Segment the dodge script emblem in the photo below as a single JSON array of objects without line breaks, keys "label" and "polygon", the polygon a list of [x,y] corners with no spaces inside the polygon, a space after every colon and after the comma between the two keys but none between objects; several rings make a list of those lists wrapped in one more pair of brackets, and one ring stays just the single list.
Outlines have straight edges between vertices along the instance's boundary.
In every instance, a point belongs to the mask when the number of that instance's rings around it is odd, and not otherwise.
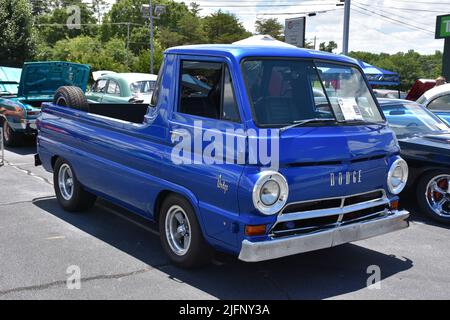
[{"label": "dodge script emblem", "polygon": [[361,180],[362,174],[362,170],[357,170],[359,171],[351,171],[335,173],[331,173],[330,176],[330,186],[332,187],[337,185],[339,186],[344,185],[357,184],[362,182]]}]

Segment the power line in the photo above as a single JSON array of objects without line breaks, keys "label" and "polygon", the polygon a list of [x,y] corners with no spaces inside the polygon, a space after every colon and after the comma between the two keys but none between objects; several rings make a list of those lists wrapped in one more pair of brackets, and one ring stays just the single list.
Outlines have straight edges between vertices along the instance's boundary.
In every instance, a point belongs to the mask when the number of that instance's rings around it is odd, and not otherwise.
[{"label": "power line", "polygon": [[[402,15],[401,13],[395,13],[388,11],[383,11],[383,9],[375,8],[373,8],[373,9],[385,14],[389,14],[389,18],[393,19],[395,18],[400,19],[405,19],[408,21],[404,21],[402,20],[402,23],[413,25],[417,28],[424,29],[421,25],[415,25],[412,23],[410,22],[413,22],[409,16]],[[358,2],[355,3],[362,5],[363,5],[369,8],[372,8],[372,6]],[[438,11],[441,12],[443,11]]]},{"label": "power line", "polygon": [[[383,34],[394,38],[405,43],[411,44],[411,42],[406,40],[407,39],[401,38],[383,31],[379,29],[373,28],[372,29],[377,31]],[[372,15],[370,14],[355,8],[352,8],[353,11],[362,15],[368,16],[371,17]],[[356,23],[367,28],[368,26],[359,22],[356,20],[354,20],[354,23]]]},{"label": "power line", "polygon": [[436,5],[450,5],[450,2],[442,2],[444,1],[437,2],[419,1],[400,0],[399,0],[391,0],[391,1],[407,3],[412,4],[419,4]]},{"label": "power line", "polygon": [[386,20],[388,20],[404,27],[410,26],[408,27],[413,28],[418,31],[425,32],[429,34],[433,34],[434,36],[434,32],[431,31],[426,29],[421,28],[404,21],[392,18],[383,14],[373,11],[363,7],[357,6],[359,5],[353,5],[356,7],[360,9],[371,13],[379,16],[385,19]]},{"label": "power line", "polygon": [[[277,4],[287,4],[291,5],[292,3],[291,1],[287,0],[283,2],[272,1],[268,0],[259,1],[255,0],[248,1],[240,0],[224,0],[216,1],[206,0],[200,1],[202,0],[194,2],[198,4],[199,6],[203,5],[200,3],[204,2],[208,4],[217,4],[222,3],[229,4],[227,3],[252,4]],[[304,1],[299,5],[327,5],[322,2],[327,2],[332,5],[334,5],[340,1],[338,0],[335,1],[331,0],[314,0],[310,1]],[[183,3],[186,1],[179,1],[179,3]]]},{"label": "power line", "polygon": [[333,9],[316,11],[310,10],[312,11],[294,12],[287,12],[269,13],[258,13],[256,14],[262,16],[266,16],[285,15],[297,15],[301,14],[318,13],[324,13],[339,10],[343,9],[341,8],[335,8],[337,9]]},{"label": "power line", "polygon": [[215,5],[201,5],[198,7],[203,8],[254,8],[275,7],[290,7],[307,6],[311,7],[318,6],[335,6],[336,4],[337,3],[323,4],[273,4],[273,2],[270,4],[243,4],[237,5],[239,4]]},{"label": "power line", "polygon": [[[380,5],[376,5],[387,9],[406,11],[421,12],[438,13],[442,13],[442,10],[431,10],[425,9],[407,8],[403,8]],[[360,2],[355,2],[358,4],[369,7],[372,7],[372,5]]]}]

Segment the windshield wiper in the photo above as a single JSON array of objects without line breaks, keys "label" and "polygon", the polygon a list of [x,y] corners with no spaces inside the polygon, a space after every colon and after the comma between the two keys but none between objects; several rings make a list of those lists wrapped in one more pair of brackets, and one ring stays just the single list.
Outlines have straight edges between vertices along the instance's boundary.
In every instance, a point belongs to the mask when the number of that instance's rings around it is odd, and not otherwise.
[{"label": "windshield wiper", "polygon": [[383,125],[386,123],[384,122],[379,122],[369,121],[361,119],[357,119],[353,120],[350,120],[342,121],[342,123],[351,124],[358,124],[360,123],[366,125]]},{"label": "windshield wiper", "polygon": [[336,119],[332,118],[310,118],[312,119],[298,120],[293,122],[293,124],[283,127],[279,129],[280,133],[292,128],[301,126],[307,124],[317,122],[336,122]]}]

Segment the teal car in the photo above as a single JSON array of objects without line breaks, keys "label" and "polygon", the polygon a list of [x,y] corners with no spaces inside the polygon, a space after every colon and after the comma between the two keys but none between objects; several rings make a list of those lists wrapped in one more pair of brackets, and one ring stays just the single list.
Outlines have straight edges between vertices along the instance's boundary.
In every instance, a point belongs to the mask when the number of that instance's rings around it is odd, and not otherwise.
[{"label": "teal car", "polygon": [[52,61],[54,62],[33,62],[25,63],[22,69],[19,82],[5,78],[0,78],[0,112],[0,124],[3,129],[3,140],[5,145],[11,147],[19,145],[25,135],[34,135],[37,133],[35,124],[36,120],[40,114],[40,110],[42,102],[52,102],[54,93],[60,86],[78,86],[85,92],[90,72],[90,66],[76,63]]},{"label": "teal car", "polygon": [[90,91],[86,93],[86,97],[89,103],[149,103],[156,83],[157,76],[152,74],[136,73],[108,73],[99,77],[92,86]]},{"label": "teal car", "polygon": [[22,70],[21,68],[5,67],[0,67],[0,94],[4,95],[17,94],[17,91],[21,75]]}]

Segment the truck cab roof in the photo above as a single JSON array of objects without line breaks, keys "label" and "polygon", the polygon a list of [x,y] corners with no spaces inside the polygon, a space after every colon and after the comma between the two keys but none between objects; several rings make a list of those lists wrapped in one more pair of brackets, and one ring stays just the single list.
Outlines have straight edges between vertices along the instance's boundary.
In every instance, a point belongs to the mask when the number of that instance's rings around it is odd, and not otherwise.
[{"label": "truck cab roof", "polygon": [[209,55],[224,56],[235,59],[238,61],[248,57],[271,57],[294,58],[317,59],[327,60],[344,63],[349,63],[358,65],[357,60],[343,55],[339,55],[326,52],[299,48],[293,46],[289,47],[268,45],[248,45],[226,44],[216,44],[208,45],[192,45],[180,46],[167,49],[164,53],[171,54],[198,55]]}]

